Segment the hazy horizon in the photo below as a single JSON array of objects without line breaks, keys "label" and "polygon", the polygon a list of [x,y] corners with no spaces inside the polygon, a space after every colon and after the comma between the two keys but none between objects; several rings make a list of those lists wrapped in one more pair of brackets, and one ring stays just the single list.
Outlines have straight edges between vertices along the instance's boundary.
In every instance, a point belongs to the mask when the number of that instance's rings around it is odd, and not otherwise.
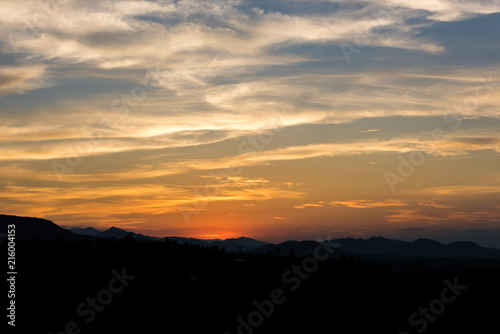
[{"label": "hazy horizon", "polygon": [[[412,242],[418,239],[432,239],[442,243],[447,244],[459,241],[471,241],[483,247],[491,247],[500,248],[500,235],[499,231],[484,233],[486,231],[470,229],[472,230],[460,231],[440,231],[436,234],[430,235],[421,235],[407,238],[377,235],[361,238],[366,239],[373,237],[378,237],[409,242]],[[314,239],[301,239],[300,237],[296,239],[285,239],[269,237],[265,238],[255,238],[251,236],[245,235],[236,236],[228,238],[210,238],[206,236],[199,237],[195,235],[186,235],[182,236],[178,235],[144,234],[142,235],[161,238],[168,237],[193,238],[205,241],[244,238],[250,238],[274,244],[277,244],[288,241],[295,241],[316,240]],[[97,229],[91,226],[68,226],[62,225],[60,226],[66,229],[78,229],[93,228],[99,232],[103,232],[113,228],[120,228],[115,226],[111,226],[107,228],[101,228]],[[343,238],[349,238],[349,236],[340,236],[336,234],[331,234],[327,237],[331,240]],[[130,232],[139,233],[132,230]]]}]

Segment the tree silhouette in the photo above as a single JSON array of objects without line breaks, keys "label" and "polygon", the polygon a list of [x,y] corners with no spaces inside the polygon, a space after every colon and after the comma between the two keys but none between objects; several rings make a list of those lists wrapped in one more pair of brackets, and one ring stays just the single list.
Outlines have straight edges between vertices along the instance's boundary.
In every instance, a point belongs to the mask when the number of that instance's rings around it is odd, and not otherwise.
[{"label": "tree silhouette", "polygon": [[133,236],[131,232],[129,232],[124,238],[123,236],[123,241],[125,245],[132,245],[135,241]]}]

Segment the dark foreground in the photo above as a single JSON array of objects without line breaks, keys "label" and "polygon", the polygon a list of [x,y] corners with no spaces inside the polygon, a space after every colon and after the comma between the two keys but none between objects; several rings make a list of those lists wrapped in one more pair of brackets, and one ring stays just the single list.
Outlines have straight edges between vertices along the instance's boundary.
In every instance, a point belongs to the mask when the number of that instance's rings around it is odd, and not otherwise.
[{"label": "dark foreground", "polygon": [[[419,259],[372,262],[354,257],[342,257],[316,262],[293,256],[230,254],[216,248],[205,248],[172,242],[139,242],[127,237],[121,240],[39,241],[18,241],[16,247],[17,278],[16,285],[16,326],[13,332],[26,333],[246,333],[382,333],[485,333],[497,327],[500,295],[500,264],[498,260],[450,259]],[[3,315],[4,326],[9,320]],[[2,251],[8,252],[3,242]]]}]

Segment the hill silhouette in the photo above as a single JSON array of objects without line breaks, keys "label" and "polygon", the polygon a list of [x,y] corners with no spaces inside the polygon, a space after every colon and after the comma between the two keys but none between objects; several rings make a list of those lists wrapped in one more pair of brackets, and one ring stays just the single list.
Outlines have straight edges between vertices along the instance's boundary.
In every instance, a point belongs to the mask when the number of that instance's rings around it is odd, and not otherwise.
[{"label": "hill silhouette", "polygon": [[[500,256],[500,249],[480,246],[472,242],[455,241],[449,244],[444,244],[434,240],[423,238],[411,242],[389,239],[381,237],[372,237],[368,239],[340,238],[334,239],[327,242],[340,245],[338,254],[355,255],[410,257],[428,256],[435,257],[450,256],[454,257],[471,256]],[[306,256],[313,253],[314,249],[319,243],[311,240],[299,241],[289,240],[279,244],[273,244],[245,237],[233,238],[222,240],[206,240],[193,238],[173,237],[166,237],[168,240],[200,246],[216,246],[220,248],[224,247],[228,251],[240,251],[261,254],[270,252],[275,254],[288,255],[292,249],[297,256]],[[115,227],[109,229],[94,236],[101,237],[110,237],[123,238],[130,232],[136,240],[160,240],[160,238],[150,237],[123,230]]]},{"label": "hill silhouette", "polygon": [[[192,238],[174,237],[158,238],[136,233],[113,227],[101,232],[91,228],[67,230],[46,219],[0,215],[0,226],[16,223],[19,238],[26,239],[36,238],[53,240],[57,239],[71,241],[80,240],[85,236],[99,238],[112,238],[121,239],[130,234],[137,241],[159,241],[167,239],[181,244],[185,243],[205,247],[216,247],[231,252],[249,252],[257,254],[273,253],[274,254],[287,255],[291,252],[298,256],[306,256],[312,254],[318,242],[309,240],[301,241],[290,240],[279,244],[272,244],[246,237],[232,238],[221,240],[217,239],[205,240]],[[389,239],[381,237],[372,237],[368,239],[340,238],[328,241],[339,245],[337,254],[375,256],[408,257],[500,257],[500,249],[486,247],[482,247],[470,241],[460,241],[444,244],[434,240],[422,238],[411,242]]]},{"label": "hill silhouette", "polygon": [[92,227],[87,227],[85,228],[69,228],[68,230],[74,233],[83,235],[94,236],[102,232]]},{"label": "hill silhouette", "polygon": [[[401,257],[444,257],[483,256],[500,257],[500,249],[482,247],[472,242],[454,242],[449,244],[445,244],[429,239],[418,239],[412,242],[403,241],[388,239],[380,237],[374,237],[367,239],[340,238],[327,241],[330,243],[339,245],[337,254],[354,255],[384,256]],[[313,241],[291,241],[291,240],[276,245],[270,244],[252,250],[253,253],[266,253],[270,252],[275,253],[288,254],[292,248],[298,256],[306,256],[312,254],[315,248],[320,243]]]},{"label": "hill silhouette", "polygon": [[394,255],[406,257],[417,256],[478,256],[483,255],[500,256],[500,250],[495,248],[482,247],[472,242],[454,242],[449,244],[445,244],[429,239],[418,239],[412,242],[403,241],[388,239],[380,237],[372,237],[367,239],[340,238],[331,241],[341,244],[340,249],[358,254],[381,255]]},{"label": "hill silhouette", "polygon": [[24,217],[2,214],[0,217],[0,227],[2,232],[7,230],[7,226],[10,224],[16,224],[16,238],[20,240],[38,239],[49,240],[56,240],[56,239],[72,241],[84,239],[82,235],[71,232],[57,225],[49,220],[32,217]]}]

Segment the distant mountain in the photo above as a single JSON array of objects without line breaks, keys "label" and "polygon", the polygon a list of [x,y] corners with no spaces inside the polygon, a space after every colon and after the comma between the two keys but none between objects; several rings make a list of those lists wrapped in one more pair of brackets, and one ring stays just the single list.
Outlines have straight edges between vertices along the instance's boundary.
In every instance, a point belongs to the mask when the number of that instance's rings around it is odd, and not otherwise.
[{"label": "distant mountain", "polygon": [[224,240],[223,242],[234,242],[243,247],[248,248],[255,248],[263,246],[269,244],[269,243],[245,237],[241,237],[237,238],[232,238]]},{"label": "distant mountain", "polygon": [[128,235],[129,232],[115,227],[112,227],[95,235],[96,237],[103,238],[114,238],[112,237],[119,239],[124,237]]},{"label": "distant mountain", "polygon": [[252,253],[267,253],[269,252],[280,255],[288,255],[292,248],[296,256],[306,256],[314,253],[315,248],[320,244],[315,241],[296,241],[290,240],[279,244],[267,244],[257,248],[252,251]]},{"label": "distant mountain", "polygon": [[100,233],[102,232],[92,227],[88,227],[86,228],[70,228],[69,231],[78,234],[90,236],[95,236]]},{"label": "distant mountain", "polygon": [[433,239],[437,240],[444,243],[449,243],[453,242],[457,240],[463,240],[472,241],[484,247],[489,247],[500,248],[500,229],[489,229],[485,230],[479,229],[470,229],[461,231],[447,230],[440,231],[437,235],[433,236]]},{"label": "distant mountain", "polygon": [[231,238],[224,240],[207,240],[190,238],[174,237],[166,237],[168,240],[175,241],[181,244],[185,243],[197,245],[202,246],[216,246],[220,248],[224,247],[228,252],[235,252],[240,250],[240,248],[242,252],[250,252],[255,249],[264,245],[268,245],[268,243],[261,241],[249,238],[243,237],[235,238]]},{"label": "distant mountain", "polygon": [[15,225],[16,239],[21,240],[37,239],[52,240],[57,240],[55,239],[70,241],[82,240],[84,236],[74,233],[63,228],[48,220],[34,217],[24,217],[9,215],[0,215],[0,221],[1,237],[5,239],[8,225],[13,224]]},{"label": "distant mountain", "polygon": [[445,244],[429,239],[418,239],[412,242],[403,241],[388,239],[380,237],[372,237],[368,239],[364,239],[342,238],[331,241],[340,244],[339,249],[357,254],[372,255],[403,256],[408,257],[425,256],[429,257],[444,256],[481,256],[500,255],[500,249],[482,247],[472,242],[454,242],[449,244]]},{"label": "distant mountain", "polygon": [[[500,257],[500,249],[483,247],[473,242],[467,241],[460,241],[446,244],[430,239],[418,239],[412,242],[389,239],[378,237],[372,237],[368,239],[343,238],[327,241],[331,243],[340,245],[334,255],[342,254],[393,257],[482,257]],[[9,215],[0,215],[0,239],[5,238],[8,224],[16,224],[16,236],[19,240],[36,239],[42,239],[76,241],[85,238],[115,238],[120,239],[131,233],[136,240],[149,241],[160,241],[165,239],[143,235],[113,227],[101,232],[93,228],[71,229],[80,233],[78,234],[63,228],[46,219],[27,217],[21,217]],[[167,237],[168,240],[197,245],[205,247],[216,246],[230,252],[265,253],[270,252],[281,255],[288,255],[292,250],[298,256],[306,256],[313,253],[319,243],[315,241],[295,241],[291,240],[278,244],[272,244],[249,238],[244,237],[221,240],[204,240],[191,238],[173,237]]]},{"label": "distant mountain", "polygon": [[99,233],[95,235],[95,237],[104,238],[114,238],[119,239],[123,238],[129,234],[130,232],[134,238],[134,239],[139,240],[149,240],[153,241],[154,240],[158,241],[163,239],[161,238],[146,236],[137,233],[131,232],[114,227],[112,227],[107,230],[100,232]]},{"label": "distant mountain", "polygon": [[[441,257],[500,256],[500,249],[482,247],[472,242],[454,242],[449,244],[445,244],[429,239],[418,239],[412,242],[403,241],[388,239],[380,237],[372,237],[368,239],[343,238],[327,241],[330,243],[339,245],[333,256],[341,254],[350,255],[384,256],[397,257]],[[280,244],[270,244],[262,246],[252,251],[254,253],[265,253],[270,252],[282,255],[288,255],[292,248],[297,256],[305,256],[313,253],[315,248],[320,244],[314,241],[287,241]]]}]

